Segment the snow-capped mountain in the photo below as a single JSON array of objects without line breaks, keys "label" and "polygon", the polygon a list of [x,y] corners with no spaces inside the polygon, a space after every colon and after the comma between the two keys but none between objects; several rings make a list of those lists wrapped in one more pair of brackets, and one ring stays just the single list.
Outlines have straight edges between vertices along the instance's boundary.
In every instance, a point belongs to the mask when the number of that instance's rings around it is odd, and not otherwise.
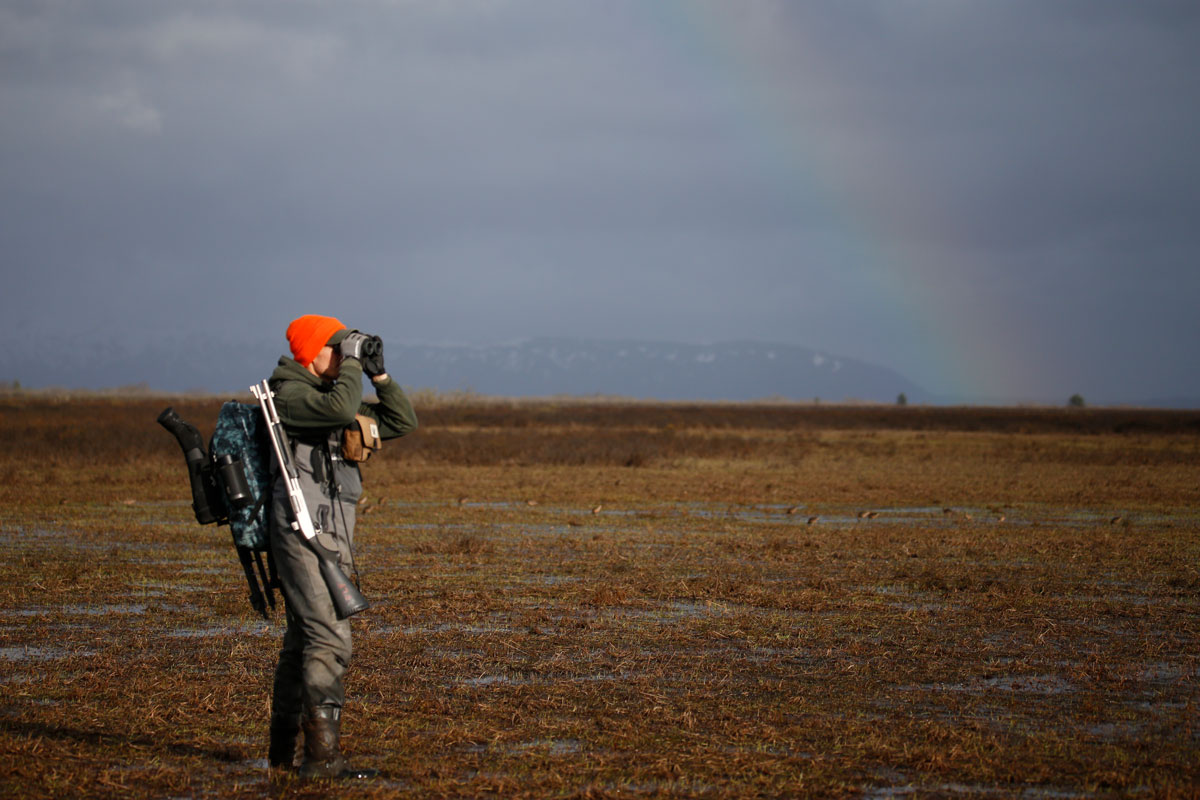
[{"label": "snow-capped mountain", "polygon": [[[926,392],[902,376],[884,368],[796,346],[747,342],[731,342],[706,345],[641,341],[607,341],[542,338],[515,344],[482,347],[400,346],[388,351],[389,364],[403,365],[404,383],[446,389],[469,389],[486,394],[532,396],[560,394],[585,395],[596,394],[671,400],[747,400],[771,397],[838,400],[851,398],[892,402],[901,392],[916,403],[928,398]],[[393,363],[393,352],[401,357]]]}]

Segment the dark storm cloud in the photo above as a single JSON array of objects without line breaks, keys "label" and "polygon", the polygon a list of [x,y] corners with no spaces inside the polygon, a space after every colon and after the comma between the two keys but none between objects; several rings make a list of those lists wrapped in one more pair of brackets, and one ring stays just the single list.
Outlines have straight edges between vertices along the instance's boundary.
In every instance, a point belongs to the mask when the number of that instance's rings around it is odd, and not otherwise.
[{"label": "dark storm cloud", "polygon": [[[131,2],[0,2],[0,240],[6,287],[0,310],[14,329],[113,327],[133,334],[181,325],[180,305],[194,305],[249,335],[274,335],[292,314],[335,306],[403,338],[483,342],[533,335],[636,336],[691,340],[763,338],[809,345],[885,363],[938,390],[948,368],[930,363],[915,337],[923,325],[972,341],[1013,342],[1010,360],[1025,366],[990,382],[985,362],[968,381],[991,395],[1056,397],[1068,389],[1119,398],[1133,379],[1150,394],[1200,393],[1195,354],[1200,158],[1196,149],[1199,16],[1192,3],[956,2],[743,3],[535,2],[264,2],[177,4]],[[909,265],[910,307],[900,307],[877,280],[892,263]],[[329,291],[352,274],[378,288],[351,301]],[[958,320],[917,319],[924,281],[931,306],[955,307]]]},{"label": "dark storm cloud", "polygon": [[[1138,226],[1147,219],[1180,235],[1194,235],[1195,226],[1184,224],[1195,208],[1196,188],[1191,178],[1200,168],[1200,151],[1185,144],[1199,121],[1195,106],[1186,99],[1200,87],[1192,36],[1200,31],[1200,17],[1189,4],[1067,3],[982,3],[902,2],[816,6],[801,3],[792,20],[820,50],[819,60],[831,74],[835,107],[816,124],[839,123],[849,137],[866,140],[890,160],[901,155],[907,173],[924,181],[920,189],[941,200],[940,207],[957,214],[955,224],[937,234],[962,237],[962,244],[1018,249],[1101,224]],[[864,182],[872,179],[870,168],[864,168]]]}]

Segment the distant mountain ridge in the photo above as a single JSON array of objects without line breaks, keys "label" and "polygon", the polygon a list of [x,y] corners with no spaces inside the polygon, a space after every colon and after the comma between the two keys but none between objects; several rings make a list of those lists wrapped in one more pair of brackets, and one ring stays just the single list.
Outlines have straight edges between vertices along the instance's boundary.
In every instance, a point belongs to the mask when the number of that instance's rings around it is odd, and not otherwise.
[{"label": "distant mountain ridge", "polygon": [[397,351],[405,370],[405,381],[445,389],[470,389],[486,394],[511,396],[580,395],[611,395],[668,400],[747,400],[779,397],[797,400],[827,399],[831,400],[856,399],[893,402],[901,392],[912,402],[925,402],[929,393],[909,380],[886,368],[797,346],[754,342],[726,342],[707,345],[633,340],[591,340],[556,338],[538,338],[519,343],[477,347],[455,346],[402,346],[388,349],[389,364]]},{"label": "distant mountain ridge", "polygon": [[[902,392],[910,402],[931,402],[930,393],[890,369],[800,346],[757,342],[726,342],[708,345],[652,341],[537,338],[520,342],[482,346],[406,344],[386,340],[385,356],[389,371],[406,387],[472,391],[497,396],[610,395],[638,399],[739,401],[772,398],[894,402]],[[135,385],[161,391],[241,392],[268,374],[284,350],[280,342],[230,342],[193,337],[168,336],[86,343],[39,340],[37,348],[17,347],[0,354],[0,382],[19,381],[23,386],[96,389]]]}]

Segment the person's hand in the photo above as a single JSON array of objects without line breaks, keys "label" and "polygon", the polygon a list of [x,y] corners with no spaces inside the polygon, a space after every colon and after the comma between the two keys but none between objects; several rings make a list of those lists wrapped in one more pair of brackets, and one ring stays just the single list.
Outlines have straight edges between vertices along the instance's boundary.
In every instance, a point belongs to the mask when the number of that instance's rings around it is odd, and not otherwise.
[{"label": "person's hand", "polygon": [[386,375],[384,361],[383,343],[381,338],[373,335],[363,347],[362,363],[364,372],[373,380],[380,375]]},{"label": "person's hand", "polygon": [[359,332],[351,332],[338,344],[338,351],[343,359],[353,358],[362,361],[364,350],[371,338]]}]

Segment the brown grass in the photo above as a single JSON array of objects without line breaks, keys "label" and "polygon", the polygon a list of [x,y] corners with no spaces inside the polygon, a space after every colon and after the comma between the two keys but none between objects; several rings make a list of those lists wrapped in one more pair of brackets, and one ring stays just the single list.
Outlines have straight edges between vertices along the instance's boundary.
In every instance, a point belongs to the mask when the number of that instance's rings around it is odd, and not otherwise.
[{"label": "brown grass", "polygon": [[[358,617],[344,744],[355,760],[387,775],[353,796],[547,796],[1194,797],[1200,781],[1197,666],[1200,638],[1200,414],[1128,410],[932,409],[461,402],[419,411],[423,428],[366,465],[359,560],[372,609]],[[8,797],[325,796],[328,789],[268,778],[263,763],[270,676],[282,626],[253,619],[226,531],[194,524],[178,446],[153,422],[162,400],[75,399],[64,403],[0,400],[0,539],[7,555],[0,590],[0,680],[8,699],[0,724],[0,795]],[[210,431],[219,401],[175,402],[182,416]]]}]

